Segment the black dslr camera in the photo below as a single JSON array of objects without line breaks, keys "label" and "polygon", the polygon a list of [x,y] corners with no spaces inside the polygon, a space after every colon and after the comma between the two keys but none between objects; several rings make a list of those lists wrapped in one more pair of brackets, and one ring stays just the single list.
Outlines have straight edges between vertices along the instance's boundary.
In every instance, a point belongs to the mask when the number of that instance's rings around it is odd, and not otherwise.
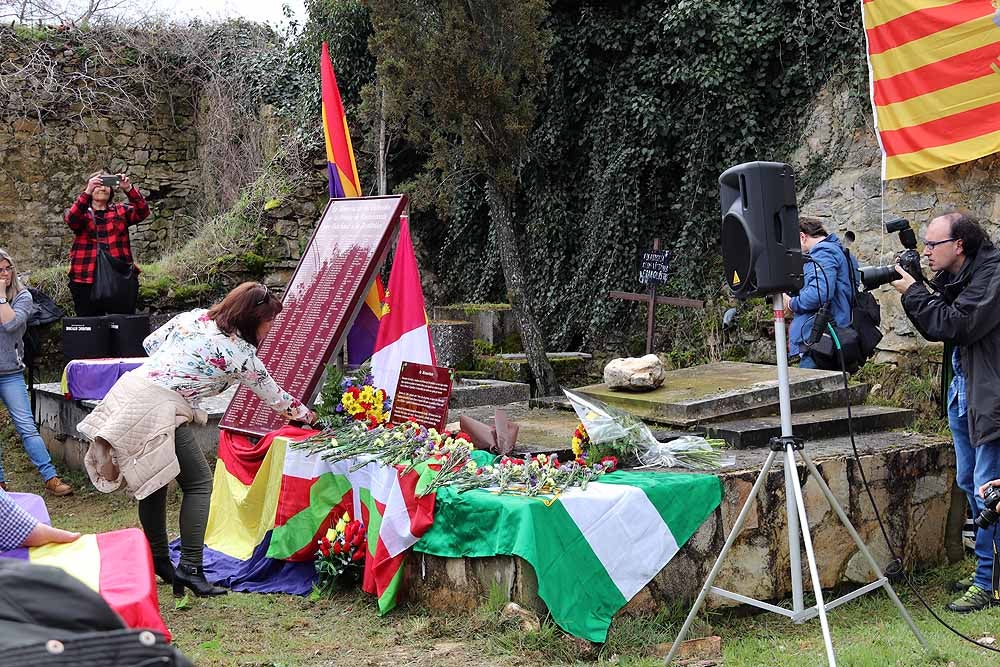
[{"label": "black dslr camera", "polygon": [[[903,218],[897,218],[885,223],[886,232],[898,232],[898,237],[904,249],[896,258],[899,265],[919,282],[925,282],[920,263],[921,259],[919,253],[916,249],[917,245],[916,236],[910,225],[909,221]],[[865,289],[871,290],[901,278],[893,266],[880,266],[876,267],[864,267],[860,269],[862,283]]]},{"label": "black dslr camera", "polygon": [[986,507],[975,520],[976,525],[981,529],[985,529],[996,522],[1000,516],[998,512],[998,503],[1000,503],[1000,490],[995,487],[988,487],[984,492],[984,503]]}]

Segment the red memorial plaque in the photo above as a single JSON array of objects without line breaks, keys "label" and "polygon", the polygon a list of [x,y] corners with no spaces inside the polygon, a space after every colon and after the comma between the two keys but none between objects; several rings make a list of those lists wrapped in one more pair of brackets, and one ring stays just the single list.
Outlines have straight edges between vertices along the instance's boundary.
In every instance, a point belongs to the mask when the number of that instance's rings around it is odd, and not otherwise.
[{"label": "red memorial plaque", "polygon": [[443,429],[446,422],[449,400],[452,388],[452,369],[410,362],[403,362],[393,401],[390,423],[397,424],[410,420],[414,420],[426,428]]},{"label": "red memorial plaque", "polygon": [[[325,368],[332,356],[342,345],[399,228],[399,218],[407,202],[406,195],[335,199],[329,202],[285,292],[282,311],[258,350],[258,355],[278,385],[303,402],[311,401]],[[261,436],[280,427],[285,420],[242,385],[237,391],[220,424],[221,428],[246,435]]]}]

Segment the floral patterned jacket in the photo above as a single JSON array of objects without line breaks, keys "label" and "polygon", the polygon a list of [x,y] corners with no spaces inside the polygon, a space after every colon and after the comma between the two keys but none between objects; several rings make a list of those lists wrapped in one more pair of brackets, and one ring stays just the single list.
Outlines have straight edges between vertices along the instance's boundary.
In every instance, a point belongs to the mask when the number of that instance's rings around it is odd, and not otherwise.
[{"label": "floral patterned jacket", "polygon": [[136,371],[157,384],[177,392],[196,407],[199,399],[219,394],[235,383],[243,384],[274,410],[291,419],[305,419],[309,410],[299,401],[279,387],[257,356],[255,347],[237,335],[228,335],[222,332],[203,308],[178,315],[148,336],[142,343],[150,358]]}]

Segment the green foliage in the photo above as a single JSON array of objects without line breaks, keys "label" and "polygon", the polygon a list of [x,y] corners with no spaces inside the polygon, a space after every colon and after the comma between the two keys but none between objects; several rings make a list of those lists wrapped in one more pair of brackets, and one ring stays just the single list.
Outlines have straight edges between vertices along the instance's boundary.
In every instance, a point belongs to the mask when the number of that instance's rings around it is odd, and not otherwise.
[{"label": "green foliage", "polygon": [[900,355],[896,364],[867,362],[852,379],[872,386],[868,401],[872,404],[908,408],[914,410],[917,416],[913,428],[920,432],[947,435],[949,431],[946,417],[941,416],[940,407],[942,403],[941,386],[941,368],[942,356],[940,347],[926,347],[914,352]]},{"label": "green foliage", "polygon": [[[717,263],[718,174],[731,165],[754,159],[787,159],[810,104],[821,87],[836,77],[849,75],[863,82],[863,39],[857,2],[725,3],[718,1],[662,0],[591,6],[562,1],[554,3],[548,25],[554,40],[547,54],[549,73],[538,102],[538,117],[527,140],[531,150],[521,176],[522,194],[515,209],[522,254],[550,343],[563,350],[601,341],[624,328],[641,327],[637,305],[608,301],[608,290],[637,288],[636,257],[658,236],[675,252],[674,277],[662,293],[696,297],[712,297],[723,283]],[[473,179],[458,189],[447,207],[448,224],[427,237],[429,246],[441,248],[432,267],[455,299],[489,300],[503,296],[495,240],[488,226],[482,180]],[[432,226],[417,215],[421,232]]]}]

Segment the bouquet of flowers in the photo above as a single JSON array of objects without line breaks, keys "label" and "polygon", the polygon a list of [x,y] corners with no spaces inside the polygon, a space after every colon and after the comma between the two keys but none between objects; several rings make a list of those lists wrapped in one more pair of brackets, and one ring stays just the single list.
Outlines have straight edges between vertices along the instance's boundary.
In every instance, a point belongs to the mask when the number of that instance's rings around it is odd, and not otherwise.
[{"label": "bouquet of flowers", "polygon": [[498,493],[517,494],[531,496],[543,494],[558,495],[568,488],[575,486],[585,490],[589,482],[617,468],[617,461],[611,456],[592,466],[577,460],[561,463],[555,454],[538,454],[524,459],[507,456],[500,457],[493,463],[479,468],[473,460],[454,472],[450,482],[459,493],[478,488],[491,489]]},{"label": "bouquet of flowers", "polygon": [[449,482],[456,469],[465,465],[470,460],[474,447],[466,433],[439,432],[435,429],[428,429],[411,420],[392,427],[380,425],[372,429],[357,423],[326,428],[313,436],[291,445],[332,463],[350,459],[357,459],[351,470],[358,470],[374,460],[384,466],[405,466],[400,474],[406,474],[418,464],[425,462],[438,471],[436,477],[423,491],[422,496]]},{"label": "bouquet of flowers", "polygon": [[584,462],[595,458],[595,451],[605,454],[611,454],[624,462],[639,467],[683,467],[699,469],[715,469],[724,466],[721,452],[725,447],[725,441],[716,439],[710,440],[696,436],[687,436],[667,442],[658,442],[646,424],[632,414],[618,409],[590,397],[586,397],[564,388],[564,392],[581,421],[574,433],[572,443],[574,454]]},{"label": "bouquet of flowers", "polygon": [[328,376],[321,394],[320,405],[317,409],[320,423],[327,427],[342,426],[356,422],[362,423],[370,430],[388,422],[391,410],[391,402],[385,390],[374,386],[374,378],[370,370],[370,363],[365,363],[353,374],[345,375],[332,365],[328,370]]},{"label": "bouquet of flowers", "polygon": [[349,514],[345,513],[331,529],[318,542],[315,565],[317,576],[312,595],[315,598],[329,595],[339,588],[357,584],[361,581],[367,549],[367,545],[364,524],[357,520],[351,520]]}]

